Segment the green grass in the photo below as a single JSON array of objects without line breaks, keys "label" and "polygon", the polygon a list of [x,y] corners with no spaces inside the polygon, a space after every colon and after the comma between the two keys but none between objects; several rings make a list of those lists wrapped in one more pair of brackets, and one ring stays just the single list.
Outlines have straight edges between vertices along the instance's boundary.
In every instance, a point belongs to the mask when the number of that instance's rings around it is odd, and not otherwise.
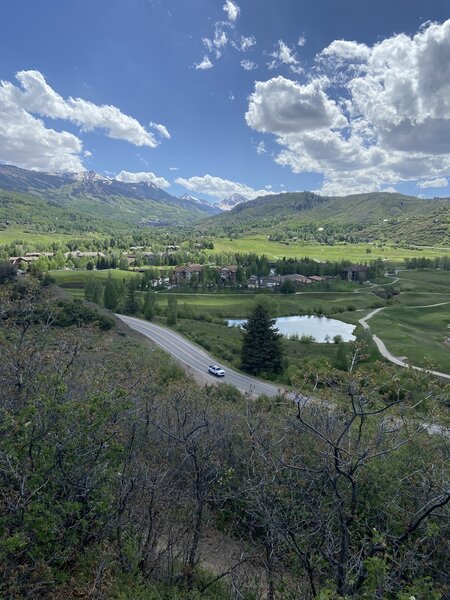
[{"label": "green grass", "polygon": [[435,293],[450,293],[450,271],[432,270],[415,270],[413,271],[399,271],[397,275],[400,278],[401,288],[407,290],[418,290]]},{"label": "green grass", "polygon": [[[427,366],[430,360],[439,371],[450,372],[450,348],[443,343],[446,333],[450,336],[450,304],[430,309],[412,308],[450,301],[450,271],[419,270],[415,271],[402,271],[397,274],[399,281],[390,287],[401,290],[400,295],[395,297],[394,304],[375,316],[369,323],[372,331],[384,341],[390,352],[397,356],[405,356],[418,366]],[[367,286],[350,284],[347,291],[318,291],[307,287],[303,293],[286,295],[274,293],[237,292],[232,290],[223,290],[219,292],[157,292],[157,304],[164,309],[167,305],[167,298],[171,295],[177,298],[180,317],[199,316],[208,319],[245,318],[256,300],[262,298],[270,301],[275,316],[284,316],[322,312],[330,316],[353,324],[375,307],[385,305],[384,301],[372,293],[376,289]],[[190,324],[186,334],[195,341],[209,344],[213,353],[219,358],[234,364],[240,349],[239,331],[214,323],[182,318],[182,322]],[[84,283],[90,276],[105,281],[109,275],[109,271],[51,271],[58,284],[77,297],[82,297]],[[301,359],[306,355],[321,357],[332,362],[336,350],[321,344],[304,345],[292,341],[291,349],[298,345],[298,350],[291,352],[291,359]],[[131,271],[110,270],[112,277],[121,279],[137,275]],[[393,278],[382,278],[379,282],[383,285],[393,282]]]},{"label": "green grass", "polygon": [[[400,271],[396,276],[400,280],[393,286],[401,291],[400,295],[395,298],[395,303],[374,316],[369,323],[372,332],[382,339],[390,352],[396,356],[405,357],[414,365],[425,367],[433,366],[437,370],[450,373],[450,346],[445,344],[444,340],[450,336],[450,271],[432,270],[416,270],[414,271]],[[441,303],[448,303],[441,306],[429,307]]]},{"label": "green grass", "polygon": [[[450,304],[432,308],[417,308],[443,302],[450,302],[450,271],[419,270],[398,273],[399,281],[391,287],[403,290],[393,303],[375,316],[369,323],[372,331],[385,342],[390,352],[397,356],[405,356],[416,366],[433,366],[438,370],[450,373],[450,347],[444,344],[445,337],[450,337]],[[327,314],[344,321],[355,324],[376,305],[382,306],[385,302],[373,294],[371,289],[360,285],[357,292],[315,292],[295,295],[263,294],[272,302],[275,316],[301,314],[309,311],[316,312],[319,307]],[[182,314],[186,307],[196,313],[203,313],[216,317],[242,318],[247,315],[258,294],[252,293],[190,294],[175,294]],[[239,350],[238,333],[218,325],[193,322],[192,329],[199,341],[204,340],[216,351],[216,355],[224,359],[235,356]],[[317,344],[307,345],[297,343],[300,348],[299,358],[308,355],[318,355],[333,361],[333,351],[324,345]],[[168,294],[158,294],[159,303],[164,307]],[[383,278],[383,285],[393,280]],[[351,304],[356,310],[346,310]],[[333,312],[343,307],[344,312]]]},{"label": "green grass", "polygon": [[[242,334],[239,328],[226,326],[222,324],[212,323],[190,319],[179,319],[177,330],[182,334],[203,347],[225,365],[239,368],[242,339]],[[331,343],[327,344],[311,343],[306,344],[298,341],[283,339],[283,349],[289,365],[287,374],[285,374],[284,383],[288,382],[288,378],[298,373],[299,362],[305,359],[310,360],[318,359],[322,362],[327,362],[331,365],[335,364],[338,346]]]},{"label": "green grass", "polygon": [[[280,259],[284,257],[293,258],[309,257],[317,260],[332,261],[349,260],[353,262],[363,262],[370,261],[380,258],[392,263],[401,264],[405,258],[420,257],[432,258],[445,255],[450,255],[450,248],[427,248],[411,250],[404,248],[399,248],[387,245],[379,248],[372,244],[346,244],[330,246],[315,244],[292,243],[286,244],[268,241],[265,235],[256,235],[237,239],[213,238],[214,248],[211,252],[242,253],[255,253],[259,255],[265,254],[271,259]],[[370,253],[365,252],[370,249]]]},{"label": "green grass", "polygon": [[26,244],[42,244],[49,246],[55,242],[63,243],[73,239],[86,240],[95,240],[102,239],[103,236],[93,233],[88,235],[84,234],[68,234],[56,232],[41,232],[19,227],[9,227],[6,229],[0,229],[0,245],[5,244],[11,244],[15,242]]},{"label": "green grass", "polygon": [[[396,306],[387,308],[376,315],[369,322],[372,332],[379,336],[385,343],[389,351],[396,356],[406,356],[413,366],[431,367],[446,373],[450,373],[450,303],[446,305],[429,308],[400,307]],[[444,343],[447,338],[449,341],[448,345]]]},{"label": "green grass", "polygon": [[[287,295],[279,294],[236,293],[222,294],[195,294],[170,292],[170,295],[176,296],[180,310],[187,307],[197,313],[206,313],[214,317],[227,318],[242,318],[247,316],[256,300],[263,298],[269,301],[273,307],[273,313],[277,316],[288,316],[311,312],[322,312],[326,314],[340,313],[339,318],[353,312],[346,309],[350,306],[357,310],[365,310],[374,306],[379,300],[369,291],[365,293],[335,293],[322,292],[302,294],[291,294]],[[158,303],[162,306],[166,306],[169,293],[158,293]]]},{"label": "green grass", "polygon": [[62,287],[69,286],[75,284],[83,286],[85,282],[91,278],[99,279],[104,283],[111,273],[111,278],[118,279],[129,278],[137,275],[139,273],[136,272],[117,269],[107,269],[105,270],[95,270],[91,271],[87,270],[54,270],[49,272],[49,275],[54,278],[56,283]]}]

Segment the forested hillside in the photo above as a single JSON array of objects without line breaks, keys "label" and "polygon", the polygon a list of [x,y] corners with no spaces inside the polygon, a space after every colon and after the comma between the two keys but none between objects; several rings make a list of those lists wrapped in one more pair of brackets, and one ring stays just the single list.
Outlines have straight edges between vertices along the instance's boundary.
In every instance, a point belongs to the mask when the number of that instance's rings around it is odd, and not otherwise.
[{"label": "forested hillside", "polygon": [[133,184],[102,177],[92,172],[58,175],[25,170],[6,165],[0,165],[0,225],[31,226],[41,231],[79,233],[91,231],[105,233],[129,231],[132,227],[165,226],[185,224],[198,220],[208,214],[216,214],[218,210],[208,204],[174,197],[150,183],[139,183]]},{"label": "forested hillside", "polygon": [[[449,592],[445,563],[448,556],[448,459],[441,435],[431,435],[419,425],[439,417],[439,409],[448,399],[448,388],[413,374],[400,374],[380,365],[379,376],[331,370],[315,383],[322,400],[260,399],[244,397],[227,385],[199,387],[186,373],[106,317],[79,302],[65,300],[31,278],[0,286],[0,416],[2,443],[0,458],[0,595],[9,599],[91,597],[114,599],[252,598],[371,598],[436,600]],[[299,390],[306,373],[298,375]]]},{"label": "forested hillside", "polygon": [[400,241],[425,245],[450,244],[450,199],[425,200],[411,196],[393,193],[378,193],[360,194],[341,197],[325,197],[309,192],[270,195],[240,204],[230,211],[202,223],[202,229],[239,235],[244,233],[260,231],[267,232],[276,242],[276,237],[295,237],[319,241],[325,236],[341,241],[345,240],[358,242],[373,239],[388,241]]}]

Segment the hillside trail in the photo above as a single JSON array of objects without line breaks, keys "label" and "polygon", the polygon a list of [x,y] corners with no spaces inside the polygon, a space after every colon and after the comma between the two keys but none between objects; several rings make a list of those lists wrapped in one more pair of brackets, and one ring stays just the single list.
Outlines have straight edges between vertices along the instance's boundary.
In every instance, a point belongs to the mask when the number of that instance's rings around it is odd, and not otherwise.
[{"label": "hillside trail", "polygon": [[[203,570],[207,571],[208,577],[204,577],[205,582],[208,586],[217,581],[222,580],[231,588],[233,598],[243,598],[242,590],[250,590],[257,591],[258,597],[262,600],[267,598],[269,591],[265,550],[262,546],[243,541],[232,537],[208,525],[202,527],[202,533],[199,541],[198,552],[198,566]],[[271,571],[273,582],[282,581],[285,590],[287,586],[295,598],[299,595],[299,581],[294,579],[290,572],[275,566]],[[164,552],[167,540],[158,543],[159,550]],[[185,550],[181,546],[175,549],[175,555],[181,555]]]},{"label": "hillside trail", "polygon": [[[412,365],[400,358],[396,357],[390,353],[385,344],[378,336],[374,335],[372,337],[381,355],[392,363],[402,367],[414,369],[414,370],[424,372],[450,381],[450,375],[448,374]],[[366,331],[371,329],[367,322],[376,314],[387,308],[388,307],[382,307],[373,310],[367,315],[358,321]],[[410,306],[407,308],[431,308],[450,304],[450,301],[430,305],[414,306]]]}]

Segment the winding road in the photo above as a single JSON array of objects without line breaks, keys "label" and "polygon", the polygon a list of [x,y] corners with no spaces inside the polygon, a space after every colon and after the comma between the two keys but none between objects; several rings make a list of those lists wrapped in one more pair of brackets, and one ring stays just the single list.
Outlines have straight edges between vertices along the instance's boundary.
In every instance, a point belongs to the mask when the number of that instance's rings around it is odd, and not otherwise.
[{"label": "winding road", "polygon": [[[116,316],[133,330],[150,339],[185,365],[190,373],[198,380],[212,384],[220,384],[227,383],[232,385],[242,392],[254,397],[264,394],[270,397],[282,394],[286,398],[298,401],[302,397],[287,390],[251,377],[227,368],[225,378],[218,378],[210,375],[207,370],[209,365],[218,362],[201,348],[175,332],[165,327],[133,317],[116,314]],[[427,423],[422,423],[421,427],[431,434],[450,436],[449,430],[437,424]],[[391,357],[393,362],[402,366],[409,366],[394,357],[388,352],[380,338],[373,336],[381,352],[386,352],[386,358]],[[370,327],[364,322],[381,309],[376,309],[359,321],[366,330]],[[313,398],[317,402],[329,408],[332,404]],[[449,375],[432,372],[439,375],[450,379]],[[418,370],[425,370],[418,367],[411,367]],[[314,397],[308,396],[308,400]]]},{"label": "winding road", "polygon": [[232,385],[242,392],[255,396],[264,395],[272,397],[287,392],[284,389],[238,372],[228,368],[224,369],[226,374],[224,378],[218,378],[208,373],[208,366],[217,363],[216,359],[207,354],[203,349],[170,329],[138,318],[116,314],[116,316],[132,329],[150,339],[181,362],[185,364],[194,376],[203,382],[212,383],[227,383]]},{"label": "winding road", "polygon": [[[448,374],[411,365],[401,359],[394,356],[389,352],[384,343],[378,336],[372,334],[372,338],[382,356],[394,364],[403,367],[408,367],[415,370],[425,372],[445,379],[450,380],[450,375]],[[369,320],[376,314],[387,307],[381,307],[372,311],[363,318],[359,320],[359,322],[365,330],[370,330],[370,325],[366,322]],[[439,304],[420,306],[412,306],[408,308],[428,308],[449,304],[450,302],[437,303]]]}]

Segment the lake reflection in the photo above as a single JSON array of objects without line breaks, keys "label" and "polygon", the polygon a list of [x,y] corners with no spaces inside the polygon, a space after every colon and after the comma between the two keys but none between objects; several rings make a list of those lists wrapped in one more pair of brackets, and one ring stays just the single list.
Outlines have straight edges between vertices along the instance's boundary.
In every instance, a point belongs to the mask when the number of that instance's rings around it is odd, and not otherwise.
[{"label": "lake reflection", "polygon": [[[300,338],[303,336],[312,336],[316,342],[321,343],[333,342],[333,338],[338,335],[342,337],[342,340],[346,342],[355,340],[356,338],[353,334],[355,326],[338,320],[325,317],[311,316],[291,316],[289,317],[281,317],[276,320],[276,326],[282,334],[286,337],[298,336]],[[231,319],[226,321],[230,327],[241,327],[246,321],[242,320]]]}]

